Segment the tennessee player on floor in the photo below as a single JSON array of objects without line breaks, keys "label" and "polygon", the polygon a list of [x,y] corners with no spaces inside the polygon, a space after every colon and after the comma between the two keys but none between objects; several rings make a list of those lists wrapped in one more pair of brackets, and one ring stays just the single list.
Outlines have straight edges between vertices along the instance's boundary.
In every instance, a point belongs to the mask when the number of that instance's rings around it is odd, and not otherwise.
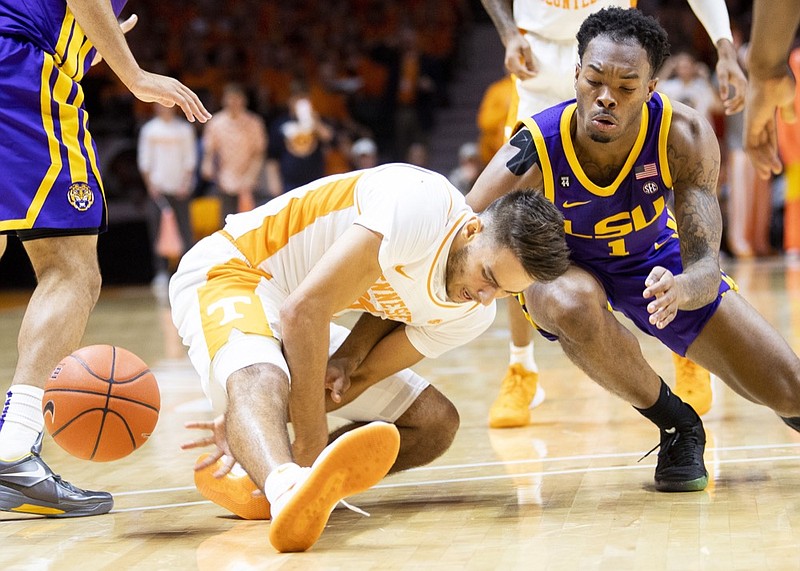
[{"label": "tennessee player on floor", "polygon": [[[636,7],[636,0],[598,0],[590,2],[546,2],[542,0],[481,0],[493,21],[505,46],[505,66],[516,78],[517,98],[512,104],[506,127],[507,138],[518,122],[542,110],[574,96],[573,77],[577,54],[575,35],[587,16],[607,6]],[[490,409],[489,426],[496,428],[523,426],[530,422],[530,409],[542,402],[545,395],[538,382],[538,368],[535,361],[532,332],[522,312],[513,304],[509,304],[509,322],[511,334],[509,367],[501,385],[500,393]],[[738,65],[725,0],[689,0],[689,5],[706,30],[717,51],[718,59],[716,69],[721,97],[727,114],[739,112],[743,108],[746,80]],[[711,386],[709,373],[689,360],[673,353],[676,377],[675,392],[688,402],[702,415],[710,409],[712,402]]]},{"label": "tennessee player on floor", "polygon": [[[473,213],[458,190],[440,175],[409,165],[393,164],[322,179],[281,196],[252,211],[229,217],[224,229],[198,243],[184,256],[169,286],[173,317],[213,406],[225,416],[209,427],[216,431],[206,442],[218,444],[217,453],[200,461],[197,468],[214,469],[221,478],[200,478],[201,493],[246,518],[260,515],[247,501],[255,487],[265,492],[271,510],[270,541],[280,551],[304,551],[318,539],[333,507],[344,497],[370,488],[387,473],[429,463],[449,448],[458,426],[458,415],[452,403],[409,368],[424,357],[434,357],[474,339],[488,327],[495,316],[495,299],[521,292],[534,280],[549,281],[561,275],[569,265],[561,215],[539,192],[517,191],[490,205],[480,216]],[[363,314],[350,336],[330,323],[335,315],[352,310]],[[239,462],[251,479],[225,475],[233,460],[220,459],[223,453]],[[329,436],[326,412],[350,422]],[[296,439],[290,445],[287,424],[290,418]]]},{"label": "tennessee player on floor", "polygon": [[37,276],[37,284],[25,312],[18,336],[19,357],[0,418],[0,510],[60,517],[106,514],[114,505],[110,494],[79,489],[54,474],[40,456],[43,429],[42,400],[44,383],[60,359],[78,349],[88,318],[100,292],[101,279],[97,258],[97,235],[107,227],[106,207],[95,145],[91,136],[80,81],[100,55],[136,98],[169,106],[179,105],[189,120],[206,121],[210,116],[195,94],[175,79],[141,70],[122,35],[136,24],[135,16],[120,24],[116,18],[125,4],[124,0],[41,0],[34,2],[0,0],[0,151],[3,190],[0,194],[0,256],[6,248],[6,234],[14,234],[21,240]]},{"label": "tennessee player on floor", "polygon": [[[657,94],[655,74],[669,51],[666,33],[655,20],[632,9],[606,8],[586,18],[578,34],[580,60],[575,71],[575,98],[526,119],[507,145],[500,150],[476,183],[472,202],[479,207],[503,195],[505,188],[528,186],[541,190],[562,211],[573,264],[567,273],[548,284],[533,283],[519,298],[533,323],[550,338],[557,338],[568,357],[601,386],[629,402],[660,429],[660,448],[655,475],[656,490],[674,492],[703,490],[709,481],[703,459],[705,434],[700,416],[669,389],[643,357],[637,338],[608,311],[608,305],[630,318],[639,329],[710,370],[746,399],[773,409],[791,428],[800,429],[800,360],[780,335],[738,294],[719,268],[721,217],[716,192],[720,158],[718,142],[709,124],[695,110]],[[675,216],[667,208],[669,196],[674,194]]]}]

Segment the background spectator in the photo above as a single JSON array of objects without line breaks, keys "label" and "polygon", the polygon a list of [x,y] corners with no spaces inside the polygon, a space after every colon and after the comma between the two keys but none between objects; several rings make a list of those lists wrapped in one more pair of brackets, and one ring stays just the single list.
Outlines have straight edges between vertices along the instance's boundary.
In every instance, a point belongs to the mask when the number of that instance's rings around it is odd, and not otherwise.
[{"label": "background spectator", "polygon": [[465,195],[470,191],[473,185],[485,166],[479,153],[477,144],[468,141],[460,146],[458,154],[459,164],[449,175],[449,181]]},{"label": "background spectator", "polygon": [[[175,261],[194,243],[189,210],[197,161],[197,144],[194,128],[183,118],[178,116],[175,107],[169,108],[154,104],[155,116],[143,125],[138,140],[137,163],[150,199],[148,207],[148,226],[154,253],[154,286],[161,288],[167,284],[170,263]],[[172,252],[158,247],[159,239],[170,224],[177,224],[179,242]]]},{"label": "background spectator", "polygon": [[247,97],[242,87],[238,84],[227,84],[224,89],[222,100],[223,107],[221,111],[216,112],[205,128],[203,142],[202,176],[207,180],[214,182],[222,200],[222,217],[254,207],[254,191],[263,165],[265,148],[267,143],[264,125],[261,117],[247,109]]}]

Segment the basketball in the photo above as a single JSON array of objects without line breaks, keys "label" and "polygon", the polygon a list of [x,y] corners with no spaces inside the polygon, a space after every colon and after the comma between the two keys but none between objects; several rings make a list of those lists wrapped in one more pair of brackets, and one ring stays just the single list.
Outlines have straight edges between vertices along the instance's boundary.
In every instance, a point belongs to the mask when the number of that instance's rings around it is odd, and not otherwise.
[{"label": "basketball", "polygon": [[160,407],[160,395],[156,379],[146,364],[136,355],[125,349],[109,345],[93,345],[79,349],[62,360],[56,367],[46,382],[42,405],[46,428],[55,441],[65,450],[78,458],[100,462],[112,461],[127,456],[146,442],[156,425]]}]

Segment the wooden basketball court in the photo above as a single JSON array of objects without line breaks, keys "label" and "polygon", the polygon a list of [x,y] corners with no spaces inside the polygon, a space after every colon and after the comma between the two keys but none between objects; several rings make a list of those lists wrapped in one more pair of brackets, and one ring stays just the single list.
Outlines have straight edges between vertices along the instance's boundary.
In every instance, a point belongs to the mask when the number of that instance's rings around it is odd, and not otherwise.
[{"label": "wooden basketball court", "polygon": [[[657,430],[628,405],[601,390],[565,358],[558,345],[536,338],[536,352],[547,400],[532,413],[532,425],[521,429],[489,430],[486,418],[506,365],[508,340],[505,313],[501,307],[495,325],[480,339],[437,360],[424,362],[416,369],[449,396],[461,411],[462,425],[453,449],[432,465],[390,477],[371,490],[348,501],[372,514],[370,518],[345,510],[335,510],[319,542],[305,554],[279,554],[268,544],[268,522],[240,520],[199,496],[193,485],[192,468],[197,452],[179,450],[179,444],[196,436],[182,426],[187,421],[212,417],[169,318],[168,309],[145,288],[105,289],[89,324],[83,344],[110,343],[133,350],[152,366],[162,390],[162,411],[156,431],[144,447],[123,460],[102,464],[73,459],[47,437],[44,456],[53,469],[78,486],[112,491],[117,505],[105,516],[58,520],[0,512],[0,570],[142,569],[147,570],[352,569],[653,570],[800,570],[800,435],[790,430],[770,411],[743,400],[718,381],[714,406],[704,420],[708,436],[706,462],[712,480],[704,493],[660,494],[652,487],[656,453],[637,461],[658,442]],[[774,260],[724,264],[746,297],[800,352],[800,266]],[[16,333],[29,293],[2,292],[0,302],[0,389],[8,386],[16,357]],[[647,358],[669,383],[673,375],[670,353],[656,342],[640,335]]]}]

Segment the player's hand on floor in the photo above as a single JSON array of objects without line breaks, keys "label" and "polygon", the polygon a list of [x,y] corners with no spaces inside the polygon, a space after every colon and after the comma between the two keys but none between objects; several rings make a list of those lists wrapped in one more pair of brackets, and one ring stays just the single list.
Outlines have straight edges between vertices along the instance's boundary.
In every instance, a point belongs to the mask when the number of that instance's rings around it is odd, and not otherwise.
[{"label": "player's hand on floor", "polygon": [[655,266],[644,282],[646,287],[643,293],[644,299],[656,298],[646,306],[649,313],[649,322],[659,329],[666,327],[676,316],[679,304],[678,293],[675,277],[672,272],[660,266]]},{"label": "player's hand on floor", "polygon": [[195,465],[194,470],[198,471],[212,465],[221,458],[223,459],[218,470],[213,473],[214,477],[220,478],[226,475],[234,466],[235,460],[230,451],[226,436],[224,415],[220,415],[212,421],[192,421],[185,423],[185,428],[191,429],[210,430],[212,434],[181,444],[181,449],[186,450],[208,446],[216,446],[215,450]]}]

